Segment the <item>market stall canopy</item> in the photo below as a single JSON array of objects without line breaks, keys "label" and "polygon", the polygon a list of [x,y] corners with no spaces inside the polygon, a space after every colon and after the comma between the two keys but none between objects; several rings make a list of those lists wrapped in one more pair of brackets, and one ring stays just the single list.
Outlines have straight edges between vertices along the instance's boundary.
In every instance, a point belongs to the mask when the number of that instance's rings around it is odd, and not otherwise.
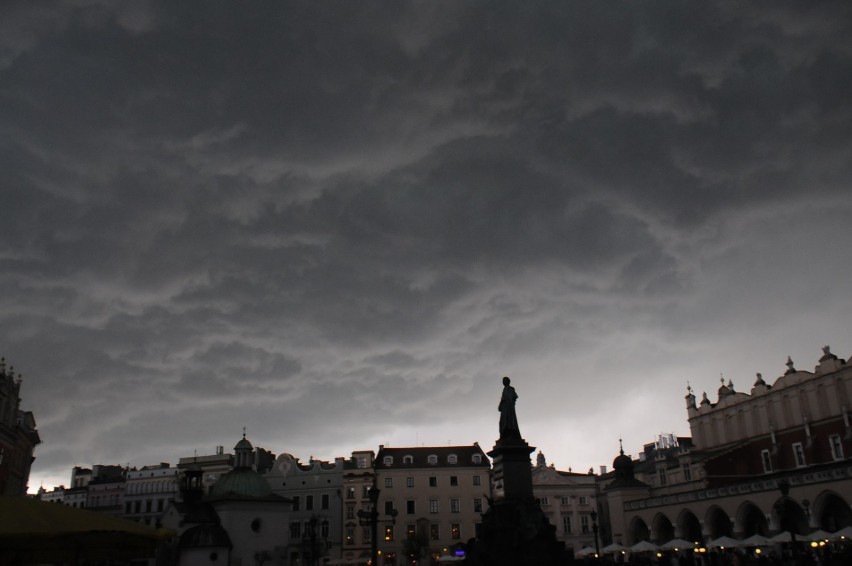
[{"label": "market stall canopy", "polygon": [[601,549],[601,554],[615,553],[622,552],[628,550],[628,548],[621,545],[617,543],[613,543],[606,546]]},{"label": "market stall canopy", "polygon": [[831,539],[833,535],[832,534],[820,529],[819,529],[802,538],[808,541],[817,541],[815,542],[823,541],[827,541]]},{"label": "market stall canopy", "polygon": [[175,534],[166,529],[153,529],[137,523],[108,515],[75,508],[57,503],[50,503],[23,496],[0,496],[0,563],[8,563],[12,561],[33,562],[77,562],[81,560],[112,560],[154,557],[157,543]]},{"label": "market stall canopy", "polygon": [[771,546],[775,543],[770,539],[759,534],[755,534],[739,542],[742,547],[764,547]]},{"label": "market stall canopy", "polygon": [[777,543],[792,542],[792,536],[789,531],[783,531],[771,537],[772,541]]},{"label": "market stall canopy", "polygon": [[831,540],[848,539],[852,539],[852,526],[847,526],[836,532],[831,535]]},{"label": "market stall canopy", "polygon": [[581,550],[576,552],[575,556],[581,557],[590,556],[595,554],[595,549],[593,548],[587,547],[583,547]]}]

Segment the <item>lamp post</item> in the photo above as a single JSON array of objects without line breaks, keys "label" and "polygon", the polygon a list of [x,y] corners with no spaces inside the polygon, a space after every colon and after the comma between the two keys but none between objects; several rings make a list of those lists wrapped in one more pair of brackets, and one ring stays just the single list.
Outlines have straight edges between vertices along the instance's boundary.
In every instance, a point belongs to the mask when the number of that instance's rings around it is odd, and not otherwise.
[{"label": "lamp post", "polygon": [[598,518],[597,511],[592,511],[590,514],[592,521],[592,528],[594,536],[595,544],[595,555],[596,559],[600,559],[600,557],[598,531],[597,516]]},{"label": "lamp post", "polygon": [[357,515],[362,526],[369,526],[371,530],[371,566],[377,566],[378,562],[378,535],[377,531],[378,523],[385,522],[395,523],[395,519],[398,513],[396,509],[392,509],[388,515],[391,519],[379,520],[378,501],[380,491],[377,485],[377,479],[375,475],[373,478],[373,484],[368,491],[368,495],[370,502],[370,511],[358,510]]}]

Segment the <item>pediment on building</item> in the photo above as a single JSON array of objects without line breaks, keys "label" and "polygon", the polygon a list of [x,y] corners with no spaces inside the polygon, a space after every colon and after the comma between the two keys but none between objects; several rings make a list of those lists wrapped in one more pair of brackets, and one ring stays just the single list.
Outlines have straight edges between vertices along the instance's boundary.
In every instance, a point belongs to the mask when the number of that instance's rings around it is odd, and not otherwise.
[{"label": "pediment on building", "polygon": [[578,485],[578,482],[563,472],[560,472],[553,468],[549,467],[537,467],[532,470],[533,485]]}]

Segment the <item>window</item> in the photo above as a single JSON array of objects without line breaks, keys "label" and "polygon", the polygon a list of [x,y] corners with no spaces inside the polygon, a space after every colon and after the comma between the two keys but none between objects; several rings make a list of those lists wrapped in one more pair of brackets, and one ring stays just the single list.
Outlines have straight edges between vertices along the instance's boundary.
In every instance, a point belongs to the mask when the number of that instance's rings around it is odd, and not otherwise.
[{"label": "window", "polygon": [[385,514],[391,515],[393,512],[394,508],[393,501],[385,501]]},{"label": "window", "polygon": [[297,539],[301,538],[301,522],[290,522],[290,536],[291,540],[293,539]]},{"label": "window", "polygon": [[403,458],[403,463],[406,464],[412,464],[414,460],[412,455],[405,455]]},{"label": "window", "polygon": [[434,523],[430,525],[430,539],[436,541],[440,539],[440,536],[439,525]]},{"label": "window", "polygon": [[569,498],[565,496],[562,496],[560,499],[560,503],[563,505],[568,505],[569,503]]},{"label": "window", "polygon": [[768,473],[773,471],[772,461],[769,449],[764,449],[761,451],[761,455],[764,472]]},{"label": "window", "polygon": [[325,510],[329,509],[330,501],[329,494],[322,494],[321,499],[321,507],[324,511]]},{"label": "window", "polygon": [[136,500],[134,503],[134,513],[140,513],[141,511],[141,500]]},{"label": "window", "polygon": [[460,524],[458,523],[452,523],[451,526],[451,538],[455,540],[457,540],[461,538],[460,528]]},{"label": "window", "polygon": [[385,456],[383,459],[383,461],[384,465],[389,466],[391,466],[393,463],[393,456]]},{"label": "window", "polygon": [[829,443],[831,450],[832,458],[835,460],[842,460],[844,457],[842,442],[840,436],[836,434],[829,436]]},{"label": "window", "polygon": [[384,539],[385,541],[390,542],[394,540],[394,532],[393,525],[388,525],[386,526],[385,527],[385,535]]},{"label": "window", "polygon": [[[346,544],[351,545],[355,544],[354,535],[355,527],[350,525],[346,525]],[[293,537],[291,532],[291,534],[291,540]]]},{"label": "window", "polygon": [[320,536],[324,538],[328,538],[329,534],[329,523],[326,519],[320,523],[321,527],[321,531]]},{"label": "window", "polygon": [[472,457],[472,463],[476,464],[480,464],[481,462],[481,455],[479,454],[474,454]]},{"label": "window", "polygon": [[355,512],[354,505],[347,505],[346,508],[346,519],[350,519],[350,520],[355,518]]},{"label": "window", "polygon": [[292,497],[292,510],[295,511],[299,511],[300,509],[300,496],[297,495]]},{"label": "window", "polygon": [[305,501],[306,504],[305,507],[306,510],[313,510],[313,495],[307,495]]},{"label": "window", "polygon": [[346,498],[349,499],[354,499],[355,497],[355,487],[348,487],[347,490],[347,494]]},{"label": "window", "polygon": [[458,477],[456,476],[450,476],[450,480],[449,482],[450,486],[458,486]]},{"label": "window", "polygon": [[406,480],[406,486],[410,488],[414,487],[415,483],[414,482],[414,477],[407,477]]},{"label": "window", "polygon": [[415,501],[413,500],[407,500],[406,505],[406,513],[412,515],[416,513],[415,508]]},{"label": "window", "polygon": [[372,486],[366,485],[365,484],[362,488],[362,498],[369,498],[369,491],[371,487]]},{"label": "window", "polygon": [[801,443],[793,443],[792,447],[794,455],[795,461],[797,467],[802,467],[806,465],[804,451]]},{"label": "window", "polygon": [[432,465],[436,465],[438,463],[438,459],[437,455],[433,454],[432,454],[428,456],[427,460],[428,464]]},{"label": "window", "polygon": [[549,500],[548,496],[543,496],[539,498],[539,501],[540,505],[549,505]]},{"label": "window", "polygon": [[474,498],[474,512],[482,513],[482,502],[481,498]]},{"label": "window", "polygon": [[152,512],[152,500],[148,499],[147,501],[146,499],[146,508],[145,506],[146,511],[144,512],[148,513]]},{"label": "window", "polygon": [[684,481],[691,481],[691,471],[690,464],[685,462],[682,466],[683,473],[683,477]]},{"label": "window", "polygon": [[429,507],[430,513],[438,513],[438,500],[436,499],[430,499],[429,502]]},{"label": "window", "polygon": [[666,486],[667,484],[666,470],[662,468],[658,470],[659,485],[662,486]]},{"label": "window", "polygon": [[453,465],[458,463],[458,459],[456,454],[450,454],[447,459],[447,463]]},{"label": "window", "polygon": [[481,485],[481,477],[478,475],[474,475],[473,478],[473,484],[474,486],[478,486]]},{"label": "window", "polygon": [[384,487],[387,488],[392,488],[393,486],[393,478],[391,477],[385,477],[384,480]]},{"label": "window", "polygon": [[362,531],[362,538],[365,544],[366,543],[371,543],[372,539],[372,536],[371,527],[367,526],[369,527],[364,527]]},{"label": "window", "polygon": [[565,515],[562,517],[563,521],[563,529],[564,533],[569,534],[571,534],[571,516],[569,515]]},{"label": "window", "polygon": [[357,468],[362,469],[366,468],[368,467],[367,458],[365,457],[358,457],[356,460],[356,464]]},{"label": "window", "polygon": [[584,505],[588,504],[588,500],[587,496],[579,496],[579,503],[580,505]]},{"label": "window", "polygon": [[429,486],[432,487],[437,487],[437,477],[435,476],[430,476],[429,479]]},{"label": "window", "polygon": [[584,514],[582,515],[581,516],[581,530],[584,534],[589,532],[590,530],[590,524],[589,519],[590,519],[589,515],[585,514]]},{"label": "window", "polygon": [[406,529],[406,533],[408,538],[414,538],[416,535],[416,528],[414,524],[408,524]]},{"label": "window", "polygon": [[460,512],[460,508],[459,499],[457,498],[451,498],[450,502],[451,512],[454,513],[458,513]]}]

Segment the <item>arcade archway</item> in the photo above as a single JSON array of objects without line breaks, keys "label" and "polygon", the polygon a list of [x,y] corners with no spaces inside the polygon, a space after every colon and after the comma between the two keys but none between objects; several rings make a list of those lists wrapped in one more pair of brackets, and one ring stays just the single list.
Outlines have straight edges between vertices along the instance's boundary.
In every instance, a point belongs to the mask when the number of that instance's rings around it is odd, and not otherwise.
[{"label": "arcade archway", "polygon": [[829,532],[834,532],[852,524],[852,510],[847,502],[840,496],[833,492],[823,492],[815,501],[812,508],[812,513],[816,527]]},{"label": "arcade archway", "polygon": [[724,536],[732,537],[733,533],[733,527],[732,522],[728,515],[724,510],[717,506],[714,506],[709,509],[705,518],[705,524],[707,527],[708,534],[711,540]]},{"label": "arcade archway", "polygon": [[765,514],[761,511],[759,507],[750,501],[746,501],[740,507],[736,515],[736,525],[743,538],[746,538],[754,535],[769,536],[769,526]]},{"label": "arcade archway", "polygon": [[638,517],[634,517],[631,521],[629,529],[629,533],[630,537],[629,542],[632,545],[642,541],[650,541],[650,531],[645,521]]},{"label": "arcade archway", "polygon": [[657,543],[664,543],[675,538],[674,528],[670,520],[663,513],[658,513],[654,518],[652,522],[652,534]]},{"label": "arcade archway", "polygon": [[699,520],[690,510],[683,509],[677,519],[677,530],[679,537],[692,542],[703,542],[703,537],[701,525]]}]

